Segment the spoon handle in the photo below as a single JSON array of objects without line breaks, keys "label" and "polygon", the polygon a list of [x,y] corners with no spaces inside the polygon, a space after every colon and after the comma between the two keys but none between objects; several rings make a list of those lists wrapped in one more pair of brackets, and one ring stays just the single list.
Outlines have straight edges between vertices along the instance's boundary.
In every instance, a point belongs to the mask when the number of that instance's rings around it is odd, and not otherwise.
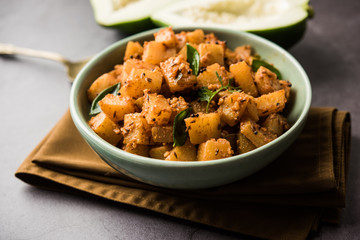
[{"label": "spoon handle", "polygon": [[19,47],[15,46],[11,44],[6,44],[0,43],[0,56],[1,54],[10,55],[23,55],[47,59],[59,62],[66,64],[68,63],[68,60],[61,56],[60,54],[52,52],[47,51],[37,50]]}]

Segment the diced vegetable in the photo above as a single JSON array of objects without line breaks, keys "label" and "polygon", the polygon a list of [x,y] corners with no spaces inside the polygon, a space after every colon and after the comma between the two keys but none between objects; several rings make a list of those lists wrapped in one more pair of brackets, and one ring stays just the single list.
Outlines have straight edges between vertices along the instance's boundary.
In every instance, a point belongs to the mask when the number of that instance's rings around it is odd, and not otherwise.
[{"label": "diced vegetable", "polygon": [[244,61],[248,64],[251,64],[252,62],[252,47],[249,45],[242,45],[244,46],[240,46],[236,48],[235,47],[235,52],[238,59],[238,61]]},{"label": "diced vegetable", "polygon": [[203,42],[204,42],[204,34],[203,30],[199,29],[197,29],[191,32],[186,33],[186,38],[187,42],[195,44],[199,44]]},{"label": "diced vegetable", "polygon": [[124,137],[124,142],[125,144],[130,143],[134,143],[138,144],[149,145],[150,144],[151,136],[151,127],[147,122],[144,116],[140,113],[134,113],[130,114],[126,114],[124,117],[124,127],[120,129]]},{"label": "diced vegetable", "polygon": [[234,92],[229,95],[222,98],[222,102],[220,99],[219,101],[219,105],[218,112],[221,118],[221,121],[232,127],[233,126],[240,122],[240,119],[245,111],[248,104],[249,99],[248,95],[242,92]]},{"label": "diced vegetable", "polygon": [[174,57],[176,54],[176,49],[174,48],[169,48],[161,42],[153,41],[149,41],[151,42],[145,42],[144,44],[143,61],[148,63],[155,64],[159,65],[158,64],[170,57]]},{"label": "diced vegetable", "polygon": [[248,139],[241,133],[239,133],[238,136],[237,147],[238,145],[238,153],[240,154],[248,152],[252,150],[256,149],[256,146]]},{"label": "diced vegetable", "polygon": [[143,69],[136,69],[134,68],[124,83],[120,90],[121,95],[136,98],[140,97],[144,95],[144,90],[149,90],[150,93],[156,93],[160,92],[163,77],[161,71],[157,69],[153,70],[154,71]]},{"label": "diced vegetable", "polygon": [[186,141],[184,145],[175,147],[169,152],[165,159],[167,161],[196,161],[197,154],[196,149],[196,147],[188,141]]},{"label": "diced vegetable", "polygon": [[173,126],[154,126],[156,127],[152,127],[151,133],[152,131],[152,136],[153,142],[158,143],[169,143],[173,142]]},{"label": "diced vegetable", "polygon": [[148,123],[149,124],[166,125],[169,121],[172,114],[172,110],[168,101],[163,95],[151,94],[145,93],[143,108],[143,113]]},{"label": "diced vegetable", "polygon": [[281,112],[285,107],[285,105],[287,101],[285,94],[285,90],[281,89],[281,90],[267,94],[261,96],[257,98],[255,98],[255,102],[257,105],[258,113],[260,117],[262,116],[266,116],[272,113],[274,113]]},{"label": "diced vegetable", "polygon": [[148,157],[149,155],[149,146],[147,145],[138,144],[134,143],[128,143],[124,145],[122,149],[127,152],[135,154],[141,156]]},{"label": "diced vegetable", "polygon": [[123,137],[120,132],[120,127],[109,118],[102,112],[97,115],[91,118],[89,122],[89,126],[93,129],[95,133],[101,137],[103,139],[113,145],[117,145],[122,139]]},{"label": "diced vegetable", "polygon": [[251,67],[244,61],[234,64],[230,65],[229,70],[230,68],[230,72],[234,75],[235,80],[235,84],[241,88],[244,92],[253,96],[256,97],[258,96],[258,91],[254,83],[254,80],[252,74]]},{"label": "diced vegetable", "polygon": [[221,128],[220,115],[217,113],[210,113],[206,114],[198,114],[191,116],[185,120],[186,125],[190,140],[191,144],[199,144],[204,142],[212,138],[216,139],[220,137],[221,132]]},{"label": "diced vegetable", "polygon": [[285,95],[288,100],[290,96],[291,88],[292,84],[288,81],[284,80],[279,80],[280,86],[281,88],[285,90]]},{"label": "diced vegetable", "polygon": [[121,121],[124,119],[124,115],[126,114],[135,112],[136,108],[135,104],[133,99],[128,97],[122,96],[116,96],[112,94],[108,94],[98,103],[101,109],[112,121],[117,122]]},{"label": "diced vegetable", "polygon": [[205,67],[215,63],[217,63],[222,66],[224,65],[224,49],[221,45],[213,44],[212,44],[203,43],[199,44],[198,49],[200,56],[200,65],[201,67]]},{"label": "diced vegetable", "polygon": [[265,120],[262,125],[262,127],[266,128],[268,131],[278,136],[282,135],[285,131],[289,129],[290,127],[285,118],[282,116],[276,113],[272,113],[274,114],[270,114]]},{"label": "diced vegetable", "polygon": [[[114,70],[108,73],[106,73],[102,75],[93,82],[87,92],[88,100],[91,102],[95,99],[97,95],[105,89],[118,83],[121,81],[121,71],[120,69],[118,70]],[[120,70],[120,74],[119,72]]]},{"label": "diced vegetable", "polygon": [[141,59],[143,54],[144,49],[143,48],[139,42],[128,41],[127,46],[125,52],[124,61],[126,61],[130,59]]},{"label": "diced vegetable", "polygon": [[281,89],[279,81],[277,78],[277,75],[268,69],[262,66],[257,70],[257,71],[255,75],[255,81],[258,91],[261,95],[273,92]]},{"label": "diced vegetable", "polygon": [[246,120],[247,119],[257,122],[259,121],[259,116],[256,101],[255,103],[255,98],[251,97],[253,96],[248,95],[248,101],[246,107],[246,108],[243,114],[242,119]]},{"label": "diced vegetable", "polygon": [[197,86],[200,87],[208,87],[211,85],[215,85],[217,89],[221,87],[221,85],[216,74],[217,73],[222,79],[224,85],[226,85],[230,82],[228,81],[233,78],[233,74],[232,74],[225,69],[225,67],[221,66],[217,63],[214,63],[214,64],[207,66],[205,71],[204,71],[198,75],[197,80]]},{"label": "diced vegetable", "polygon": [[164,160],[165,158],[165,153],[170,151],[172,148],[173,147],[169,144],[162,146],[157,146],[150,148],[149,153],[150,157],[152,158]]},{"label": "diced vegetable", "polygon": [[215,139],[211,139],[199,145],[198,152],[197,160],[200,161],[205,161],[219,159],[229,157],[233,155],[233,152],[231,148],[230,142],[225,139],[220,138],[216,140]]},{"label": "diced vegetable", "polygon": [[247,121],[245,122],[241,122],[240,127],[240,133],[244,135],[247,139],[249,139],[251,143],[258,147],[262,146],[268,143],[276,138],[277,137],[266,130],[267,129],[262,128],[257,124],[251,121]]},{"label": "diced vegetable", "polygon": [[163,71],[165,79],[170,91],[173,93],[185,90],[186,89],[192,89],[196,83],[196,77],[192,74],[192,70],[190,67],[189,63],[185,61],[183,57],[181,55],[177,57],[172,57],[163,62],[160,63],[161,70]]},{"label": "diced vegetable", "polygon": [[157,42],[159,42],[163,44],[167,47],[169,48],[173,48],[176,47],[177,41],[174,33],[171,27],[167,27],[169,28],[166,28],[159,30],[160,31],[154,34],[156,43]]},{"label": "diced vegetable", "polygon": [[158,67],[157,66],[153,64],[147,63],[141,60],[137,59],[131,59],[131,58],[124,62],[123,67],[121,82],[122,85],[124,85],[124,83],[130,74],[133,69],[144,69],[153,71],[154,70]]}]

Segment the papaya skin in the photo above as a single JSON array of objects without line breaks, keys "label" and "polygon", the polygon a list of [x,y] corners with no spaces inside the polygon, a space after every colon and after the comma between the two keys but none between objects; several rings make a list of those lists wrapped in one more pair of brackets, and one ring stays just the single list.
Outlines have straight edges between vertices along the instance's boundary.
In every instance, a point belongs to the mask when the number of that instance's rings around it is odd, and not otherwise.
[{"label": "papaya skin", "polygon": [[96,22],[100,25],[107,28],[112,28],[117,29],[127,34],[132,34],[151,29],[158,27],[151,21],[152,20],[148,17],[141,19],[132,21],[119,23],[110,25],[105,25],[101,23],[98,21]]},{"label": "papaya skin", "polygon": [[[288,49],[292,47],[301,40],[305,33],[307,24],[307,19],[309,18],[306,18],[301,21],[295,24],[283,27],[271,29],[263,30],[245,31],[251,33],[252,33],[265,38],[277,44],[285,49]],[[168,27],[169,25],[163,22],[156,20],[152,19],[153,23],[158,26],[161,27]]]}]

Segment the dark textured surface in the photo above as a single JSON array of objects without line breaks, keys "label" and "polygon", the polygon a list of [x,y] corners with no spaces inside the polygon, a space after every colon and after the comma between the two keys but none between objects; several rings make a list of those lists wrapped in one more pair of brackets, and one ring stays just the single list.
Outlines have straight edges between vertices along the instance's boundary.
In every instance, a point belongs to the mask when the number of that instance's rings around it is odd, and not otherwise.
[{"label": "dark textured surface", "polygon": [[[42,190],[26,185],[14,177],[14,173],[23,160],[59,119],[67,109],[70,89],[63,66],[57,63],[25,57],[0,57],[0,101],[2,106],[0,144],[2,163],[0,171],[0,239],[238,239],[243,237],[235,234],[167,217],[148,211],[97,199]],[[308,23],[308,29],[303,40],[290,51],[303,66],[309,75],[313,89],[313,106],[332,106],[352,112],[352,149],[348,180],[347,207],[342,213],[341,224],[337,226],[323,225],[318,233],[311,235],[311,239],[357,239],[360,234],[360,167],[359,159],[360,151],[360,105],[359,96],[360,88],[358,72],[360,68],[360,2],[356,0],[340,1],[312,1],[316,16]],[[19,46],[58,52],[71,59],[78,60],[94,54],[124,36],[114,30],[102,28],[95,23],[88,0],[76,1],[42,1],[38,0],[24,1],[10,1],[0,0],[0,43],[12,43]]]}]

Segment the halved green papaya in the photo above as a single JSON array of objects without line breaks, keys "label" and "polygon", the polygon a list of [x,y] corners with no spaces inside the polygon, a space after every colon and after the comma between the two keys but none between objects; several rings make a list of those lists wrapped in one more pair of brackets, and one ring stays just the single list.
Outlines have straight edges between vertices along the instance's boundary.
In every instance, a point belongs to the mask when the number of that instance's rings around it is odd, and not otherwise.
[{"label": "halved green papaya", "polygon": [[150,19],[150,14],[176,0],[107,0],[90,0],[93,9],[96,22],[101,25],[107,27],[116,28],[128,33],[134,33],[149,29],[156,27]]},{"label": "halved green papaya", "polygon": [[301,39],[306,29],[306,21],[311,15],[311,9],[308,4],[309,0],[230,0],[186,0],[182,1],[175,1],[153,13],[151,16],[153,23],[159,26],[187,27],[191,26],[204,27],[217,27],[230,29],[238,31],[244,31],[251,32],[266,38],[280,45],[285,48],[291,47]]}]

